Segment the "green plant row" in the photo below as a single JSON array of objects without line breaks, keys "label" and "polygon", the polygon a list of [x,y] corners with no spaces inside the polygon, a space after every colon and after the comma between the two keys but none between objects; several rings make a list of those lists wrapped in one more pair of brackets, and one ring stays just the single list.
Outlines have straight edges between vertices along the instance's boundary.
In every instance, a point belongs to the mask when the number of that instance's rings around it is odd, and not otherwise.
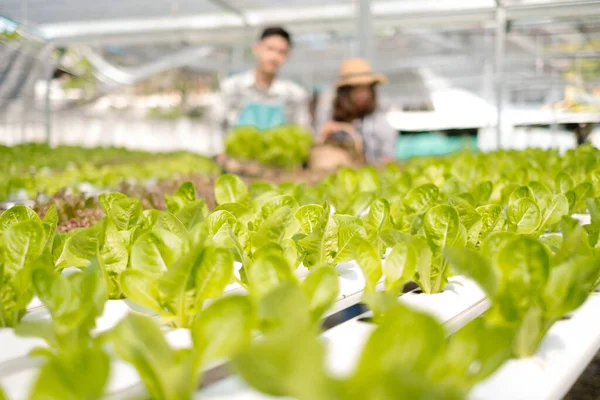
[{"label": "green plant row", "polygon": [[10,147],[0,146],[0,202],[21,190],[25,190],[30,198],[34,199],[39,193],[51,196],[64,188],[74,188],[83,182],[92,184],[102,189],[115,187],[126,179],[131,179],[142,182],[152,178],[157,179],[171,178],[179,174],[197,174],[218,175],[219,169],[212,160],[205,157],[184,152],[156,154],[138,151],[131,151],[119,148],[97,148],[89,149],[78,147],[63,146],[52,148],[42,144],[29,144]]},{"label": "green plant row", "polygon": [[[0,323],[26,335],[43,336],[50,345],[49,350],[35,353],[47,358],[31,398],[100,398],[110,369],[109,357],[118,356],[136,367],[153,399],[189,399],[204,366],[218,358],[232,358],[236,370],[252,385],[269,394],[308,399],[396,398],[394,393],[409,393],[418,398],[462,398],[472,385],[490,375],[505,359],[532,355],[550,326],[560,317],[581,305],[600,277],[600,198],[598,192],[598,151],[588,146],[561,156],[553,152],[507,152],[475,155],[467,153],[439,159],[414,160],[402,171],[392,166],[381,172],[369,167],[356,170],[344,169],[313,187],[294,184],[244,183],[237,175],[222,175],[215,184],[216,207],[211,211],[189,182],[164,199],[168,210],[144,210],[140,201],[115,192],[99,196],[104,216],[96,225],[57,235],[57,212],[51,208],[42,220],[27,207],[16,206],[0,215]],[[317,338],[320,318],[336,299],[339,291],[335,265],[354,259],[366,277],[365,302],[373,309],[378,327],[367,344],[354,374],[346,378],[330,377],[324,368],[324,347]],[[396,301],[405,282],[416,281],[425,293],[440,293],[450,276],[460,272],[477,280],[492,302],[491,311],[447,340],[435,320],[400,306]],[[155,322],[133,315],[99,338],[90,333],[106,299],[125,298],[154,311],[167,326],[191,329],[194,350],[173,350],[166,343]],[[52,314],[52,320],[39,323],[20,322],[35,292]],[[221,297],[226,286],[234,281],[248,290],[248,296]],[[95,369],[97,385],[83,385],[81,364]],[[587,210],[593,222],[582,227],[568,215]],[[311,270],[301,283],[294,272],[301,263]],[[65,278],[59,272],[66,267],[79,267],[82,272]],[[384,277],[386,291],[376,294],[374,286]],[[260,341],[249,340],[256,331],[264,335]]]}]

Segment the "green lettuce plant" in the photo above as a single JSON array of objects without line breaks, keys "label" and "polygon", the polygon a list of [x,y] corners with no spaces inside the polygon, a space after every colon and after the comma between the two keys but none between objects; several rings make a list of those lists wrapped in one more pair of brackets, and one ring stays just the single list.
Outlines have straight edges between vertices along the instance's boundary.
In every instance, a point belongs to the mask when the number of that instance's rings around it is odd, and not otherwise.
[{"label": "green lettuce plant", "polygon": [[600,196],[595,198],[591,198],[587,200],[587,206],[590,215],[591,223],[583,227],[588,237],[588,241],[591,247],[596,249],[600,249]]},{"label": "green lettuce plant", "polygon": [[[444,329],[433,317],[413,311],[398,302],[392,297],[388,302],[389,306],[364,346],[353,371],[348,376],[333,376],[325,367],[326,350],[324,342],[318,339],[313,330],[307,329],[299,317],[290,318],[288,327],[265,333],[261,340],[255,342],[235,357],[233,362],[235,369],[249,385],[268,395],[290,397],[300,399],[357,399],[376,398],[389,399],[407,396],[411,398],[444,399],[462,399],[473,385],[492,374],[510,355],[512,335],[510,331],[490,327],[478,321],[470,324],[450,339],[446,339]],[[306,311],[306,303],[280,301],[290,307],[289,312]]]},{"label": "green lettuce plant", "polygon": [[201,371],[209,367],[215,362],[226,359],[239,352],[250,343],[252,329],[254,325],[254,313],[248,298],[243,296],[227,296],[216,301],[200,312],[194,322],[190,327],[193,344],[192,348],[174,348],[170,346],[157,322],[148,317],[136,314],[130,314],[105,336],[105,340],[109,342],[117,355],[123,360],[133,365],[138,372],[150,397],[159,400],[170,400],[191,399],[199,384],[201,377]]},{"label": "green lettuce plant", "polygon": [[539,236],[550,226],[559,222],[561,218],[569,213],[569,202],[566,196],[560,193],[553,195],[549,188],[541,183],[533,181],[527,186],[521,186],[514,189],[509,198],[507,213],[509,231],[521,234],[535,234]]},{"label": "green lettuce plant", "polygon": [[[51,318],[47,320],[24,321],[16,327],[16,333],[23,336],[32,336],[39,337],[45,340],[49,346],[50,352],[63,350],[67,351],[87,346],[92,340],[91,332],[96,325],[96,319],[102,315],[107,297],[106,290],[98,266],[94,263],[84,270],[67,276],[56,274],[44,268],[35,268],[32,273],[32,281],[35,293],[49,312]],[[36,353],[43,354],[48,354],[40,348]]]},{"label": "green lettuce plant", "polygon": [[194,232],[198,232],[197,226],[205,221],[208,216],[208,209],[204,199],[198,199],[193,185],[186,181],[174,195],[165,195],[168,211],[150,210],[143,210],[141,203],[138,199],[128,197],[120,193],[108,193],[99,196],[99,201],[106,216],[94,226],[72,230],[67,236],[56,264],[59,270],[68,267],[85,268],[94,257],[98,260],[107,288],[110,299],[121,299],[123,295],[120,285],[120,275],[134,264],[139,268],[143,265],[148,271],[157,271],[157,264],[163,263],[162,270],[180,254],[182,242],[192,236]]},{"label": "green lettuce plant", "polygon": [[189,327],[207,300],[219,297],[232,279],[234,267],[234,254],[230,249],[218,246],[211,240],[208,224],[202,223],[196,225],[187,239],[182,241],[170,232],[163,229],[155,229],[141,236],[132,247],[132,264],[120,274],[120,286],[127,298],[159,314],[164,321],[178,327]]},{"label": "green lettuce plant", "polygon": [[360,218],[347,215],[337,214],[331,215],[330,209],[328,205],[323,206],[312,204],[299,207],[294,216],[300,227],[300,232],[293,237],[302,253],[302,260],[305,266],[309,268],[318,265],[334,265],[350,261],[353,257],[351,245],[353,238],[367,234]]},{"label": "green lettuce plant", "polygon": [[60,237],[55,234],[57,219],[55,210],[48,212],[45,219],[41,221],[36,213],[28,207],[22,206],[15,206],[3,213],[0,217],[0,327],[15,327],[25,314],[27,305],[33,297],[32,272],[35,268],[42,268],[53,271],[54,257],[61,245]]},{"label": "green lettuce plant", "polygon": [[464,248],[452,248],[445,251],[446,257],[458,271],[476,280],[492,302],[492,308],[485,319],[492,325],[514,329],[515,335],[513,354],[517,357],[528,357],[534,354],[548,329],[563,316],[581,306],[595,286],[600,274],[600,258],[595,254],[580,249],[582,228],[578,226],[569,232],[560,248],[553,255],[541,241],[529,236],[522,236],[509,233],[496,233],[489,236],[483,244],[480,253]]},{"label": "green lettuce plant", "polygon": [[[441,204],[431,208],[422,215],[422,227],[417,235],[412,235],[393,229],[385,229],[380,233],[380,237],[385,246],[392,249],[385,262],[386,266],[382,267],[379,250],[369,241],[365,240],[357,242],[361,245],[354,250],[356,259],[363,272],[367,267],[370,272],[366,273],[369,291],[372,292],[376,283],[385,271],[387,286],[397,292],[407,281],[414,280],[426,294],[440,293],[447,283],[452,271],[446,259],[442,256],[444,249],[456,246],[465,246],[467,242],[467,232],[460,220],[459,214],[455,207],[447,204]],[[389,267],[387,263],[391,255],[391,261]]]},{"label": "green lettuce plant", "polygon": [[[294,324],[298,321],[302,321],[303,327],[318,330],[322,316],[335,302],[339,293],[338,275],[333,267],[326,265],[318,266],[312,269],[301,283],[286,259],[281,249],[276,247],[269,247],[261,250],[248,271],[248,288],[250,297],[256,305],[260,331],[266,332],[284,328]],[[295,307],[296,311],[292,314],[288,312]]]},{"label": "green lettuce plant", "polygon": [[102,314],[107,297],[106,290],[97,265],[94,264],[83,271],[67,276],[58,275],[45,268],[36,268],[31,275],[35,292],[50,313],[51,319],[44,320],[23,321],[16,329],[17,334],[28,337],[38,337],[44,339],[48,346],[34,349],[31,354],[45,359],[31,392],[31,399],[102,399],[110,368],[108,355],[101,349],[100,344],[91,334],[96,325],[96,319]]}]

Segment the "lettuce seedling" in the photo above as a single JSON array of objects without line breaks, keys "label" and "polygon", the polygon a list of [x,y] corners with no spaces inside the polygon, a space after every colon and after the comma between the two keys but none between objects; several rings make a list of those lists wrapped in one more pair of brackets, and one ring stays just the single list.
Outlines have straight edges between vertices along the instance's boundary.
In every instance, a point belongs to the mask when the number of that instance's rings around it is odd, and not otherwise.
[{"label": "lettuce seedling", "polygon": [[590,215],[591,223],[583,227],[588,237],[588,241],[591,247],[595,248],[600,250],[600,196],[595,198],[591,198],[587,200],[587,206]]},{"label": "lettuce seedling", "polygon": [[152,253],[155,258],[150,265],[146,263],[134,264],[120,274],[120,286],[127,298],[158,313],[166,321],[177,327],[189,327],[195,316],[201,309],[206,300],[219,297],[233,277],[234,254],[229,249],[217,246],[211,242],[206,224],[199,224],[183,244],[181,251],[176,252],[178,258],[163,244],[158,249],[154,247],[156,242],[137,241],[134,247],[141,247],[140,252]]},{"label": "lettuce seedling", "polygon": [[390,205],[390,212],[391,220],[395,229],[416,235],[423,226],[423,216],[428,209],[437,204],[440,196],[440,191],[438,187],[430,182],[416,187],[413,187],[403,199],[395,202]]},{"label": "lettuce seedling", "polygon": [[184,182],[173,196],[165,195],[165,202],[167,206],[167,211],[175,217],[176,221],[180,222],[187,230],[191,230],[195,225],[204,221],[208,215],[208,208],[205,199],[197,199],[196,192],[194,185],[190,182]]},{"label": "lettuce seedling", "polygon": [[534,234],[539,236],[550,226],[559,222],[561,218],[569,213],[569,202],[566,196],[562,194],[552,194],[549,188],[538,182],[533,181],[527,186],[520,186],[514,189],[509,198],[507,211],[508,223],[508,231],[522,234]]},{"label": "lettuce seedling", "polygon": [[442,204],[431,208],[422,216],[423,226],[418,235],[412,235],[394,230],[384,230],[381,234],[382,241],[389,247],[393,248],[401,243],[406,243],[402,249],[402,257],[394,257],[394,262],[389,268],[391,276],[398,276],[400,271],[401,279],[394,285],[396,289],[412,278],[408,275],[414,270],[414,280],[426,294],[440,293],[446,285],[451,272],[447,261],[441,256],[444,249],[455,246],[465,246],[467,241],[467,234],[466,229],[460,221],[459,213],[453,206]]},{"label": "lettuce seedling", "polygon": [[103,194],[98,197],[106,216],[95,225],[87,228],[75,229],[68,234],[56,263],[58,270],[68,267],[86,268],[94,257],[98,260],[110,299],[119,299],[124,296],[120,286],[120,275],[134,264],[138,266],[145,265],[148,271],[164,270],[167,264],[178,257],[183,241],[196,231],[195,227],[206,220],[208,212],[204,199],[196,199],[196,193],[192,184],[188,182],[183,184],[173,196],[164,196],[170,212],[151,210],[143,211],[140,201],[118,193]]},{"label": "lettuce seedling", "polygon": [[102,314],[107,297],[106,291],[97,264],[93,264],[83,271],[67,276],[57,275],[46,269],[38,268],[33,271],[32,278],[35,292],[50,313],[51,320],[25,321],[16,327],[16,334],[27,337],[38,337],[44,339],[49,346],[33,349],[32,354],[46,359],[32,390],[31,399],[98,399],[102,398],[109,371],[109,357],[100,347],[100,343],[92,337],[92,331],[96,324],[96,319]]},{"label": "lettuce seedling", "polygon": [[246,297],[238,296],[229,296],[218,300],[201,312],[191,327],[193,348],[174,349],[168,343],[158,323],[149,317],[131,313],[106,335],[106,340],[111,343],[115,352],[120,358],[134,366],[138,372],[151,398],[159,400],[171,400],[190,399],[197,388],[201,376],[200,371],[218,360],[228,358],[239,352],[250,343],[254,317],[250,303]]},{"label": "lettuce seedling", "polygon": [[55,241],[56,220],[50,212],[48,218],[43,223],[34,211],[24,206],[15,206],[3,213],[0,217],[0,327],[15,327],[25,314],[27,305],[33,297],[33,289],[31,281],[31,275],[34,268],[43,268],[53,271],[53,253],[61,240]]},{"label": "lettuce seedling", "polygon": [[[235,369],[249,385],[268,395],[303,399],[348,400],[403,397],[430,399],[462,399],[474,384],[490,375],[509,357],[512,332],[489,327],[480,321],[472,323],[449,339],[445,338],[444,328],[431,316],[416,312],[399,303],[392,296],[386,313],[367,341],[351,375],[334,377],[326,369],[325,362],[326,356],[324,342],[318,339],[314,331],[306,328],[301,318],[292,318],[285,328],[267,332],[264,336],[234,358]],[[289,313],[296,309],[292,300],[284,300],[285,291],[281,290],[279,297],[281,303],[289,305]],[[296,293],[288,292],[289,299],[296,297]]]},{"label": "lettuce seedling", "polygon": [[351,249],[351,243],[353,238],[366,235],[366,231],[361,220],[357,217],[337,214],[331,215],[329,205],[323,206],[313,204],[300,207],[294,215],[300,227],[300,233],[294,236],[294,240],[302,252],[304,265],[309,268],[318,265],[333,265],[350,261],[353,257]]},{"label": "lettuce seedling", "polygon": [[88,346],[92,340],[91,333],[96,324],[96,319],[102,314],[107,297],[106,289],[96,262],[84,270],[67,276],[55,274],[51,271],[43,268],[34,269],[32,273],[32,280],[35,293],[46,307],[51,316],[51,320],[25,321],[16,327],[16,333],[22,336],[30,336],[39,337],[45,340],[52,351],[69,350]]},{"label": "lettuce seedling", "polygon": [[[326,265],[315,266],[300,284],[294,270],[285,257],[281,248],[273,247],[265,247],[256,254],[254,261],[248,270],[248,289],[251,298],[257,306],[259,317],[260,326],[263,331],[271,330],[275,327],[289,325],[288,319],[301,318],[307,326],[317,327],[323,314],[333,305],[339,294],[339,286],[338,275],[333,267]],[[296,307],[296,311],[289,315],[289,309]],[[287,292],[294,293],[293,300],[290,296]]]},{"label": "lettuce seedling", "polygon": [[534,354],[544,336],[550,327],[564,315],[576,309],[584,303],[600,275],[600,258],[596,256],[581,256],[566,244],[563,250],[551,255],[545,245],[535,238],[504,233],[497,233],[490,236],[483,244],[481,253],[465,248],[454,248],[445,250],[445,256],[458,271],[474,279],[486,293],[492,302],[492,308],[486,318],[492,325],[512,328],[517,333],[512,351],[515,357],[528,357]]}]

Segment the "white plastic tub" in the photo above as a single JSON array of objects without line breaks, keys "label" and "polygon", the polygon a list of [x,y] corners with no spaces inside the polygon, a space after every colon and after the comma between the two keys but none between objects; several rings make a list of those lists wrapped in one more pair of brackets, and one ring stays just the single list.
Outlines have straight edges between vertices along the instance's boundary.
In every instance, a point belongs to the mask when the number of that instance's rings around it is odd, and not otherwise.
[{"label": "white plastic tub", "polygon": [[[339,287],[340,289],[338,297],[334,306],[325,313],[325,317],[331,315],[348,308],[361,302],[366,282],[361,269],[355,261],[351,261],[346,263],[339,264],[335,267],[339,275]],[[378,284],[377,289],[382,291],[383,287],[383,278]]]},{"label": "white plastic tub", "polygon": [[7,363],[11,360],[15,360],[26,356],[33,349],[40,346],[44,346],[45,342],[41,339],[35,338],[25,338],[18,336],[14,333],[14,329],[10,328],[0,328],[0,376],[6,371],[11,369]]},{"label": "white plastic tub", "polygon": [[600,294],[594,292],[583,306],[573,313],[570,319],[560,321],[554,324],[545,337],[535,355],[530,358],[508,361],[491,377],[474,387],[468,398],[472,400],[559,400],[566,394],[600,348]]},{"label": "white plastic tub", "polygon": [[[484,293],[475,282],[465,277],[453,277],[442,293],[429,295],[425,294],[418,294],[413,292],[402,295],[399,300],[413,309],[430,314],[446,327],[448,333],[455,332],[467,323],[480,315],[489,308],[489,302],[486,298]],[[376,326],[372,323],[362,322],[362,318],[370,316],[371,312],[364,315],[348,321],[325,332],[322,336],[327,343],[327,364],[330,371],[336,375],[343,376],[350,373],[354,368],[364,344]]]},{"label": "white plastic tub", "polygon": [[468,278],[461,276],[456,276],[451,278],[448,284],[444,289],[442,293],[428,295],[412,293],[408,293],[400,297],[400,301],[414,309],[420,311],[430,314],[437,319],[440,323],[445,324],[449,333],[455,332],[467,323],[480,315],[489,308],[490,304],[483,291],[476,282]]},{"label": "white plastic tub", "polygon": [[581,225],[586,225],[591,224],[591,218],[590,214],[573,214],[572,217],[580,222]]}]

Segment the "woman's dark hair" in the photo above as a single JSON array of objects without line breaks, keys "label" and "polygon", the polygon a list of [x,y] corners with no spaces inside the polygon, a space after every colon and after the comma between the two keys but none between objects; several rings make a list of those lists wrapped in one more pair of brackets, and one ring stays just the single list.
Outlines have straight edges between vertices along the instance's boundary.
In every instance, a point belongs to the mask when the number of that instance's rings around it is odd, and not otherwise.
[{"label": "woman's dark hair", "polygon": [[265,28],[261,34],[260,39],[261,40],[263,40],[269,37],[274,36],[279,36],[286,40],[287,41],[289,46],[291,47],[292,45],[292,39],[290,33],[283,28],[278,26],[273,26],[275,27],[269,27]]},{"label": "woman's dark hair", "polygon": [[359,110],[352,104],[350,96],[353,86],[343,86],[338,88],[336,94],[333,105],[333,121],[346,122],[350,123],[356,119],[359,119],[371,114],[376,110],[377,105],[375,85],[371,85],[371,102],[363,109]]}]

